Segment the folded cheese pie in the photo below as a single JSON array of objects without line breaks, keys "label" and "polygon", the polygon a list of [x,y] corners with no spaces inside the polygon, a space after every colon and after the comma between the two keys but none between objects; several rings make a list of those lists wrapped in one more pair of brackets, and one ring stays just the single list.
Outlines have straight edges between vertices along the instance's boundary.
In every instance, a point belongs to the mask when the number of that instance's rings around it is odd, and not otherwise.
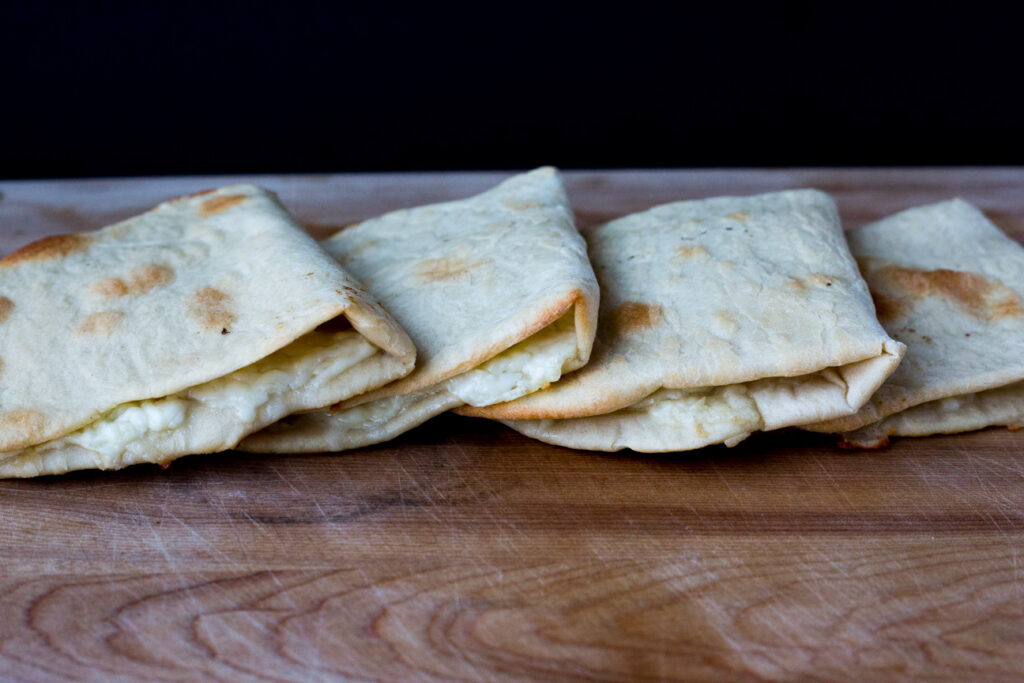
[{"label": "folded cheese pie", "polygon": [[328,255],[291,218],[271,193],[244,184],[169,201],[142,215],[95,232],[49,237],[21,248],[0,261],[0,477],[25,477],[88,468],[112,469],[143,462],[164,463],[186,454],[230,449],[246,435],[293,412],[318,408],[378,387],[411,371],[416,353],[403,329]]},{"label": "folded cheese pie", "polygon": [[834,201],[819,191],[799,190],[748,197],[727,197],[667,204],[596,227],[585,234],[601,290],[600,325],[590,364],[545,390],[483,410],[463,409],[458,412],[497,418],[524,434],[553,444],[597,450],[677,451],[723,442],[732,446],[756,430],[770,430],[848,415],[858,410],[899,363],[905,347],[889,337],[876,320],[869,293],[844,240]]},{"label": "folded cheese pie", "polygon": [[442,412],[464,405],[481,406],[512,400],[548,385],[587,362],[594,339],[598,298],[596,281],[557,170],[543,168],[509,179],[489,191],[468,199],[393,212],[343,230],[322,245],[363,282],[410,334],[419,352],[418,365],[410,375],[381,389],[348,400],[331,409],[295,415],[243,441],[242,448],[259,452],[309,452],[347,449],[388,440]]},{"label": "folded cheese pie", "polygon": [[891,335],[908,346],[903,363],[862,409],[853,415],[808,426],[812,431],[841,432],[846,445],[868,447],[884,445],[890,436],[916,436],[967,431],[994,425],[1024,427],[1024,247],[1003,233],[970,203],[957,199],[904,211],[850,232],[848,241],[875,299],[879,318]]}]

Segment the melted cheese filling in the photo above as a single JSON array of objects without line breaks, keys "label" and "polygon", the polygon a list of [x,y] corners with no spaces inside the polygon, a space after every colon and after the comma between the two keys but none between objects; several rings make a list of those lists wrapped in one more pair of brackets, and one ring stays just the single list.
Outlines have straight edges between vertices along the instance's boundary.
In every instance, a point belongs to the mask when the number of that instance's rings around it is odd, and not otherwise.
[{"label": "melted cheese filling", "polygon": [[724,442],[728,447],[737,444],[763,425],[763,420],[755,402],[750,396],[746,385],[739,384],[720,387],[692,389],[662,389],[622,411],[628,413],[642,413],[653,423],[670,427],[684,434],[690,434],[697,440],[709,439]]},{"label": "melted cheese filling", "polygon": [[134,441],[151,432],[158,432],[177,428],[184,422],[188,408],[187,401],[174,398],[148,400],[120,406],[110,413],[102,420],[95,422],[64,438],[67,442],[100,452],[119,451],[124,449],[122,445]]},{"label": "melted cheese filling", "polygon": [[201,409],[226,412],[238,423],[255,423],[263,407],[278,399],[287,392],[300,389],[309,383],[329,381],[377,352],[377,348],[356,332],[350,330],[337,333],[310,332],[289,345],[251,365],[224,376],[167,397],[122,404],[98,420],[58,440],[40,446],[49,447],[65,442],[78,445],[111,458],[121,456],[132,442],[183,427],[192,412]]},{"label": "melted cheese filling", "polygon": [[544,388],[560,378],[566,367],[577,355],[574,313],[572,310],[553,323],[494,357],[479,367],[452,378],[432,388],[419,392],[383,398],[346,409],[332,414],[332,427],[345,431],[376,432],[407,410],[439,391],[455,396],[461,403],[476,406],[485,406],[512,400]]},{"label": "melted cheese filling", "polygon": [[566,366],[577,357],[576,340],[573,310],[527,339],[516,344],[475,369],[449,379],[446,388],[466,404],[473,406],[486,406],[509,401],[539,390],[560,378]]}]

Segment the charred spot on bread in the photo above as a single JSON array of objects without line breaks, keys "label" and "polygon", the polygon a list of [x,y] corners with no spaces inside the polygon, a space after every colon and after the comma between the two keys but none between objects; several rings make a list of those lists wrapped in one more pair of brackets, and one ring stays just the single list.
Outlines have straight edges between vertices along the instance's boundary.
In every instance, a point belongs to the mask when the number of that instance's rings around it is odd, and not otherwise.
[{"label": "charred spot on bread", "polygon": [[658,305],[632,301],[626,301],[621,304],[612,315],[611,326],[611,336],[620,337],[641,330],[653,327],[661,322],[663,315],[662,307]]},{"label": "charred spot on bread", "polygon": [[467,258],[456,256],[425,260],[416,267],[417,277],[423,282],[438,282],[454,280],[469,274],[473,271],[485,265],[487,262],[483,260],[471,260]]},{"label": "charred spot on bread", "polygon": [[76,326],[75,330],[76,334],[94,336],[107,336],[113,332],[120,324],[124,316],[123,312],[117,311],[102,311],[90,315],[86,317]]},{"label": "charred spot on bread", "polygon": [[69,234],[49,236],[23,246],[0,260],[0,266],[10,266],[22,263],[40,261],[52,259],[63,258],[73,253],[84,250],[90,242],[90,238],[84,234],[73,233]]},{"label": "charred spot on bread", "polygon": [[205,330],[211,331],[228,329],[235,321],[236,317],[232,309],[232,300],[231,296],[213,287],[205,287],[193,293],[189,300],[187,307],[188,314]]},{"label": "charred spot on bread", "polygon": [[0,296],[0,323],[3,323],[9,316],[15,305],[11,299],[5,296]]},{"label": "charred spot on bread", "polygon": [[152,290],[170,283],[174,278],[174,271],[168,266],[156,264],[151,264],[134,269],[126,278],[109,278],[100,280],[93,284],[91,290],[94,294],[106,298],[113,298],[146,294]]},{"label": "charred spot on bread", "polygon": [[209,216],[217,214],[227,210],[239,204],[247,199],[247,195],[237,194],[232,194],[213,197],[204,201],[200,204],[198,212],[202,216]]},{"label": "charred spot on bread", "polygon": [[1008,318],[1018,318],[1024,316],[1024,306],[1016,292],[1000,282],[977,273],[947,269],[926,270],[892,265],[887,265],[869,273],[868,278],[873,292],[900,301],[903,307],[914,300],[930,297],[943,299],[973,317],[992,322]]}]

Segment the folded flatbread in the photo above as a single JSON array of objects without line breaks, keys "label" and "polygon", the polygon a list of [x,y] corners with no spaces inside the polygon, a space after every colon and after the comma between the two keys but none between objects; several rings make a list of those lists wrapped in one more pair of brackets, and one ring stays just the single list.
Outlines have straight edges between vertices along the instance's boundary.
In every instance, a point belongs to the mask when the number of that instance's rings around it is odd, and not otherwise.
[{"label": "folded flatbread", "polygon": [[546,390],[491,408],[490,413],[528,436],[563,446],[612,451],[626,448],[649,452],[684,450],[722,442],[732,446],[756,430],[770,430],[849,414],[857,411],[898,364],[905,347],[888,336],[876,320],[868,290],[847,247],[833,200],[819,191],[799,190],[741,198],[727,197],[668,204],[610,222],[585,233],[602,294],[598,336],[590,364]]},{"label": "folded flatbread", "polygon": [[95,232],[49,237],[21,248],[0,261],[0,477],[26,477],[87,468],[113,469],[140,462],[164,463],[186,454],[230,449],[245,435],[295,411],[321,407],[374,388],[410,372],[416,356],[412,343],[397,323],[295,223],[271,193],[245,184],[169,201],[144,214]]},{"label": "folded flatbread", "polygon": [[868,447],[883,446],[891,435],[911,436],[968,431],[994,425],[1024,427],[1024,247],[1004,234],[973,205],[959,199],[913,208],[849,232],[850,247],[873,294],[880,321],[891,335],[909,347],[902,364],[863,408],[854,415],[808,426],[812,431],[841,432],[846,445]]},{"label": "folded flatbread", "polygon": [[348,449],[388,440],[445,411],[462,405],[485,406],[534,392],[587,362],[594,339],[598,298],[597,285],[583,239],[574,227],[573,217],[557,170],[543,168],[513,177],[489,191],[469,199],[397,211],[344,230],[321,244],[355,274],[409,332],[419,351],[418,366],[409,376],[371,393],[353,398],[330,410],[296,415],[246,439],[240,447],[256,452],[310,452]]}]

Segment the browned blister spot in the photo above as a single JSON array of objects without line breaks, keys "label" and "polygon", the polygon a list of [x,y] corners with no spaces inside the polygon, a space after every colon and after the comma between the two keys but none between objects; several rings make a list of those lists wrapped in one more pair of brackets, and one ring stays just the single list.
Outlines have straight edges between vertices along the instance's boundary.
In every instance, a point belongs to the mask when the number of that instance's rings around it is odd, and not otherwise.
[{"label": "browned blister spot", "polygon": [[660,323],[662,319],[662,308],[657,305],[630,301],[626,301],[617,308],[612,316],[612,334],[617,337],[652,327]]},{"label": "browned blister spot", "polygon": [[705,428],[700,424],[695,425],[695,435],[699,438],[706,438],[710,435]]},{"label": "browned blister spot", "polygon": [[[1009,292],[1009,296],[1004,296],[994,297],[987,302],[987,309],[990,316],[993,320],[1021,317],[1024,312],[1020,300],[1013,291],[1006,288]],[[999,283],[1002,288],[1004,286]]]},{"label": "browned blister spot", "polygon": [[83,319],[75,328],[75,332],[83,335],[106,336],[113,332],[119,325],[124,316],[123,312],[117,311],[104,311],[92,314]]},{"label": "browned blister spot", "polygon": [[743,211],[739,211],[728,214],[725,218],[737,221],[744,222],[750,218],[750,213]]},{"label": "browned blister spot", "polygon": [[170,267],[163,265],[147,265],[136,269],[132,272],[129,287],[129,292],[133,294],[142,294],[170,283],[174,278],[174,272]]},{"label": "browned blister spot", "polygon": [[92,287],[92,293],[107,298],[113,298],[131,295],[141,295],[171,282],[174,278],[174,273],[172,269],[163,265],[146,265],[133,270],[127,278],[113,278],[97,281]]},{"label": "browned blister spot", "polygon": [[425,260],[417,266],[416,271],[420,280],[426,282],[434,282],[454,280],[468,274],[486,264],[483,260],[474,261],[461,257],[448,257],[446,258]]},{"label": "browned blister spot", "polygon": [[1024,317],[1024,305],[1014,291],[1000,282],[989,279],[980,274],[946,269],[923,270],[892,265],[888,265],[871,272],[867,278],[873,290],[902,301],[933,297],[944,299],[970,315],[986,321],[996,321],[1007,318]]},{"label": "browned blister spot", "polygon": [[127,284],[120,278],[109,278],[95,282],[90,289],[95,294],[107,298],[113,298],[128,295],[128,289]]},{"label": "browned blister spot", "polygon": [[875,308],[877,317],[880,322],[885,323],[890,322],[904,315],[906,311],[906,307],[903,301],[878,291],[871,289],[870,292]]},{"label": "browned blister spot", "polygon": [[90,238],[84,234],[74,233],[72,234],[50,236],[28,244],[9,254],[0,261],[0,266],[11,266],[19,263],[45,260],[65,257],[71,254],[85,249],[89,243]]},{"label": "browned blister spot", "polygon": [[232,298],[227,294],[210,286],[194,292],[188,304],[188,313],[194,319],[205,329],[219,332],[223,329],[230,329],[231,324],[237,319],[232,309]]},{"label": "browned blister spot", "polygon": [[5,296],[0,296],[0,323],[3,323],[9,316],[15,305],[11,299]]},{"label": "browned blister spot", "polygon": [[234,194],[236,195],[224,195],[211,198],[201,203],[199,209],[199,214],[203,216],[210,216],[225,211],[230,208],[239,204],[247,199],[246,195]]},{"label": "browned blister spot", "polygon": [[26,409],[18,409],[0,413],[0,449],[5,450],[23,442],[37,439],[45,426],[45,416],[36,410]]},{"label": "browned blister spot", "polygon": [[690,259],[709,256],[709,253],[703,245],[684,245],[679,247],[675,251],[675,257],[683,259]]}]

